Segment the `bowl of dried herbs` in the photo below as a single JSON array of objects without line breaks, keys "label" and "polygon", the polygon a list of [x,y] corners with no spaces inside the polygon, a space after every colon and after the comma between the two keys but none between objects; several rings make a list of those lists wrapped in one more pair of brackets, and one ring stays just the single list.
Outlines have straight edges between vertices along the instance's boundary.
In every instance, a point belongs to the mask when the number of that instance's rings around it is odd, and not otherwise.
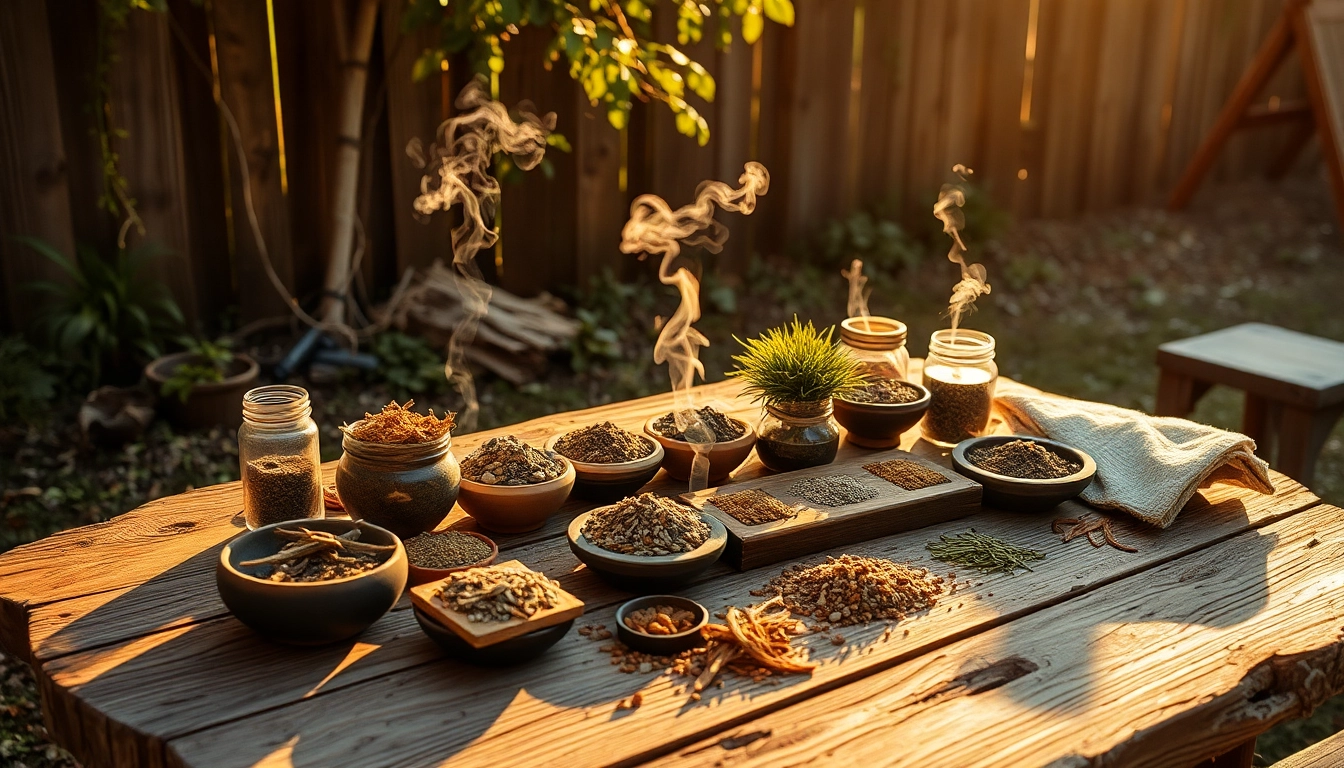
[{"label": "bowl of dried herbs", "polygon": [[499,555],[497,543],[482,534],[472,531],[450,530],[422,533],[403,541],[409,563],[409,584],[413,586],[441,580],[451,573],[492,564]]},{"label": "bowl of dried herbs", "polygon": [[613,501],[635,492],[652,480],[661,467],[665,454],[663,446],[651,437],[632,432],[607,421],[555,435],[546,443],[546,448],[563,456],[573,464],[576,476],[573,492],[574,497],[595,501]]},{"label": "bowl of dried herbs", "polygon": [[961,474],[983,485],[983,501],[985,505],[1006,510],[1027,512],[1047,510],[1079,495],[1092,481],[1096,472],[1096,462],[1085,452],[1060,442],[1039,437],[1020,435],[993,435],[964,440],[955,447],[951,456],[954,467]]},{"label": "bowl of dried herbs", "polygon": [[[711,406],[706,406],[684,413],[670,412],[650,418],[644,425],[644,433],[659,442],[666,453],[661,465],[674,480],[687,481],[690,477],[696,453],[696,443],[707,437],[713,438],[706,451],[709,463],[707,480],[710,486],[717,485],[746,461],[756,443],[755,430],[746,422],[726,415]],[[703,427],[705,433],[697,435],[696,430]]]},{"label": "bowl of dried herbs", "polygon": [[222,600],[235,617],[255,631],[275,641],[297,645],[318,645],[332,643],[358,635],[384,615],[399,599],[408,579],[408,560],[402,542],[388,530],[367,522],[336,519],[308,519],[270,524],[244,534],[224,545],[216,569],[216,583]]},{"label": "bowl of dried herbs", "polygon": [[720,557],[727,545],[727,530],[717,519],[666,497],[645,493],[580,515],[571,522],[567,532],[571,550],[579,560],[614,586],[633,592],[653,592],[684,584],[710,568]]},{"label": "bowl of dried herbs", "polygon": [[464,459],[458,504],[484,528],[498,533],[520,533],[538,529],[565,503],[575,485],[575,468],[566,458],[548,450],[539,450],[511,435],[491,439]]}]

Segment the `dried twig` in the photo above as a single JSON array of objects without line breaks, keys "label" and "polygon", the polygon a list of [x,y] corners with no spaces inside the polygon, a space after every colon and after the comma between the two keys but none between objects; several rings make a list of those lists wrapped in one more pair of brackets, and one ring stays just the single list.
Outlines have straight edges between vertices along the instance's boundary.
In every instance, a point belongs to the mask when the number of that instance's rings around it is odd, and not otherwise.
[{"label": "dried twig", "polygon": [[[1119,550],[1132,553],[1139,552],[1136,548],[1122,543],[1116,538],[1109,518],[1090,519],[1085,518],[1058,518],[1052,521],[1052,531],[1056,534],[1062,536],[1062,542],[1067,542],[1079,536],[1084,536],[1093,547],[1099,548],[1107,544]],[[1096,533],[1100,533],[1103,538],[1100,542],[1092,536]]]}]

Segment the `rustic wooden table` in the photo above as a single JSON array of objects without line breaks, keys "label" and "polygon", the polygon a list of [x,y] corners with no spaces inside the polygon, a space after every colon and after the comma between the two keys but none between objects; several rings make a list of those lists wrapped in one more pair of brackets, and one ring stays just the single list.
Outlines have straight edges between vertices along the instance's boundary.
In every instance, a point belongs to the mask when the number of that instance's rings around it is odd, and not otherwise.
[{"label": "rustic wooden table", "polygon": [[[0,556],[3,649],[31,661],[39,680],[52,736],[90,766],[245,766],[600,765],[648,762],[687,765],[1081,765],[1184,766],[1226,752],[1282,720],[1304,714],[1344,686],[1344,516],[1283,475],[1275,475],[1278,492],[1270,497],[1221,486],[1201,492],[1166,532],[1118,519],[1118,534],[1141,550],[1136,554],[1060,540],[1049,531],[1052,514],[1025,515],[986,510],[970,518],[843,548],[932,566],[924,543],[973,527],[1047,552],[1033,573],[987,576],[887,633],[885,625],[846,628],[842,647],[816,638],[816,673],[757,683],[736,678],[695,704],[666,676],[618,673],[596,644],[573,631],[540,660],[506,670],[477,669],[444,659],[418,628],[405,601],[352,643],[298,650],[264,642],[231,617],[217,598],[212,576],[222,545],[239,532],[240,491],[236,482],[159,500],[109,522],[68,531]],[[503,555],[544,571],[588,603],[584,622],[614,624],[614,609],[627,597],[580,567],[563,539],[567,522],[587,505],[570,503],[539,532],[498,538]],[[671,402],[664,396],[551,417],[456,440],[459,457],[492,435],[511,431],[536,444],[554,431],[608,419],[632,430]],[[712,607],[746,603],[779,566],[739,574],[720,565],[684,593]],[[733,383],[701,390],[749,414]],[[616,704],[639,690],[643,706],[618,712]],[[470,530],[473,522],[456,511],[448,524]],[[915,451],[938,456],[922,442]]]}]

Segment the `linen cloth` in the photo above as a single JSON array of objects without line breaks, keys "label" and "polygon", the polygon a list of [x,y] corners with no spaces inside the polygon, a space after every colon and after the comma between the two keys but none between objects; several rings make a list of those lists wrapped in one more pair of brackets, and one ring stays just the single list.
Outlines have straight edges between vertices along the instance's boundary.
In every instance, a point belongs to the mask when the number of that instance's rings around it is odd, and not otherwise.
[{"label": "linen cloth", "polygon": [[1092,484],[1080,494],[1083,501],[1099,508],[1121,510],[1160,528],[1167,528],[1198,489],[1218,481],[1269,494],[1274,492],[1266,463],[1254,455],[1255,442],[1247,436],[1179,418],[1150,416],[1141,412],[1101,403],[1066,398],[1022,387],[1001,394],[995,401],[1001,417],[1013,432],[1043,436],[1073,446],[1091,455],[1098,467]]}]

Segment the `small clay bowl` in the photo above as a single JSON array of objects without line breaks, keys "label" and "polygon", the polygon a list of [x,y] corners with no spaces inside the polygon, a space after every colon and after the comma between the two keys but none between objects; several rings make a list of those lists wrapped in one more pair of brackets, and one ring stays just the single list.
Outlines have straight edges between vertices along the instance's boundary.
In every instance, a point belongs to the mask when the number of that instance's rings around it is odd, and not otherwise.
[{"label": "small clay bowl", "polygon": [[554,455],[566,466],[561,476],[552,480],[526,485],[492,485],[470,480],[464,475],[461,482],[457,503],[485,529],[500,533],[520,533],[540,529],[550,516],[562,506],[576,485],[576,469],[574,464],[559,454]]},{"label": "small clay bowl", "polygon": [[459,661],[479,666],[500,667],[517,665],[539,657],[559,641],[573,625],[574,620],[547,627],[481,648],[473,647],[452,631],[440,624],[417,607],[412,607],[415,617],[423,632],[443,650],[446,655]]},{"label": "small clay bowl", "polygon": [[[694,601],[674,595],[650,595],[630,600],[619,607],[616,614],[616,635],[620,641],[633,650],[660,656],[669,656],[702,644],[701,630],[708,622],[709,614],[704,606]],[[695,615],[695,624],[690,630],[672,635],[649,635],[632,629],[625,624],[625,616],[642,608],[664,605],[689,611]]]},{"label": "small clay bowl", "polygon": [[913,402],[897,404],[861,403],[837,398],[833,400],[834,417],[847,431],[846,442],[863,447],[877,449],[899,446],[902,434],[916,425],[928,409],[931,398],[929,391],[921,385],[911,382],[905,382],[920,391],[921,397]]},{"label": "small clay bowl", "polygon": [[687,583],[711,567],[719,558],[727,546],[727,529],[714,516],[699,513],[711,530],[709,538],[693,551],[667,555],[642,556],[617,553],[602,548],[588,541],[581,532],[584,525],[598,509],[580,515],[571,522],[567,531],[570,548],[577,558],[610,584],[630,592],[647,594],[665,591]]},{"label": "small clay bowl", "polygon": [[[223,547],[216,569],[216,584],[223,602],[240,621],[269,639],[293,645],[319,645],[338,642],[360,634],[392,608],[400,597],[408,579],[408,563],[403,544],[390,531],[367,522],[335,519],[310,519],[271,524],[241,535]],[[316,582],[272,582],[258,575],[269,570],[269,566],[241,567],[240,563],[276,554],[287,541],[274,533],[277,528],[299,526],[340,535],[358,527],[361,531],[360,541],[375,544],[395,544],[396,548],[386,561],[375,568],[347,578]]]},{"label": "small clay bowl", "polygon": [[[713,443],[709,453],[708,485],[712,487],[722,482],[747,459],[756,443],[756,434],[751,425],[741,419],[731,419],[745,428],[743,436],[731,441]],[[644,428],[645,434],[655,440],[663,447],[665,455],[661,465],[674,480],[689,481],[695,453],[690,443],[661,435],[654,428],[654,423],[662,416],[655,416],[646,421]]]},{"label": "small clay bowl", "polygon": [[[1050,509],[1065,501],[1077,497],[1092,481],[1097,468],[1094,460],[1085,452],[1059,442],[1043,438],[1023,435],[993,435],[969,439],[957,444],[951,455],[954,467],[958,472],[983,485],[983,505],[1011,511],[1032,512]],[[1023,440],[1037,443],[1067,459],[1082,464],[1082,469],[1070,475],[1054,479],[1030,479],[1010,477],[985,470],[970,462],[967,456],[968,451],[980,447],[990,447],[1016,440]]]},{"label": "small clay bowl", "polygon": [[[615,463],[591,463],[569,459],[573,466],[576,476],[573,487],[573,495],[577,498],[601,502],[614,501],[633,494],[649,482],[658,473],[665,455],[662,444],[647,435],[638,435],[653,446],[653,451],[646,457],[632,461]],[[561,433],[551,437],[545,445],[546,449],[559,455],[554,446],[565,433]]]},{"label": "small clay bowl", "polygon": [[[497,544],[486,536],[472,531],[457,531],[459,533],[477,538],[485,542],[492,549],[488,556],[476,562],[467,565],[443,569],[422,567],[418,566],[408,558],[409,573],[408,586],[416,586],[444,579],[451,573],[493,564],[497,559],[499,552]],[[421,535],[443,535],[447,531]]]}]

